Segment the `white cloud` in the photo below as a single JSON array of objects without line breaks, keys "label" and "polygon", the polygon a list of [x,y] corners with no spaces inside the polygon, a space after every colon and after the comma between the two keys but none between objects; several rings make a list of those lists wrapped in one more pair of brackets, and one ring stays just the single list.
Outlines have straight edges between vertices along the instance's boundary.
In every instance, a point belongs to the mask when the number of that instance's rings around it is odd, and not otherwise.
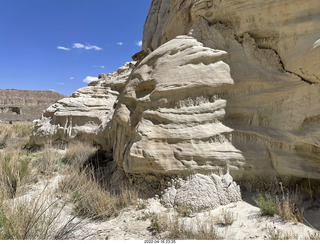
[{"label": "white cloud", "polygon": [[60,85],[64,85],[64,83],[62,82],[56,84]]},{"label": "white cloud", "polygon": [[58,46],[57,49],[61,50],[70,51],[70,48],[65,47],[61,46]]},{"label": "white cloud", "polygon": [[74,48],[82,49],[80,48],[87,50],[93,50],[91,49],[96,50],[102,50],[102,48],[95,45],[86,45],[79,43],[74,43],[73,45],[73,49]]},{"label": "white cloud", "polygon": [[138,41],[137,43],[136,41],[136,45],[140,47],[142,46],[142,41]]},{"label": "white cloud", "polygon": [[104,69],[106,67],[103,65],[93,65],[94,68],[99,68],[97,67]]},{"label": "white cloud", "polygon": [[101,50],[103,49],[95,45],[88,45],[84,47],[86,51],[87,50],[91,50],[92,49],[97,50]]},{"label": "white cloud", "polygon": [[123,46],[123,42],[118,42],[117,45],[122,46]]},{"label": "white cloud", "polygon": [[[94,45],[87,45],[80,43],[73,43],[73,44],[72,48],[77,49],[93,50],[97,50],[98,51],[102,50],[102,48],[98,46]],[[69,51],[72,49],[67,47],[62,46],[58,46],[57,49],[62,50]]]},{"label": "white cloud", "polygon": [[75,77],[71,77],[68,79],[73,80],[75,79]]},{"label": "white cloud", "polygon": [[87,76],[83,81],[83,82],[87,83],[91,83],[90,82],[98,80],[98,78],[97,77]]},{"label": "white cloud", "polygon": [[73,48],[84,48],[85,46],[83,44],[79,43],[74,43],[73,46]]}]

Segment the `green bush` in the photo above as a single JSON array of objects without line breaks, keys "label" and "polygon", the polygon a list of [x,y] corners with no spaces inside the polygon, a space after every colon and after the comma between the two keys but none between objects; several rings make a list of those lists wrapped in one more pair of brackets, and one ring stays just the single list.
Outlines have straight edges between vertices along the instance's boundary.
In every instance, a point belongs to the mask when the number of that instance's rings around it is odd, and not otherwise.
[{"label": "green bush", "polygon": [[17,189],[25,179],[29,177],[30,173],[30,169],[29,165],[32,157],[21,155],[19,153],[15,154],[11,153],[7,153],[3,155],[0,154],[0,179],[1,191],[6,194],[11,198],[15,196]]},{"label": "green bush", "polygon": [[261,209],[262,215],[273,216],[278,213],[278,209],[279,201],[278,197],[274,198],[272,198],[269,194],[265,194],[265,196],[264,196],[261,194],[259,194],[254,200],[259,208]]}]

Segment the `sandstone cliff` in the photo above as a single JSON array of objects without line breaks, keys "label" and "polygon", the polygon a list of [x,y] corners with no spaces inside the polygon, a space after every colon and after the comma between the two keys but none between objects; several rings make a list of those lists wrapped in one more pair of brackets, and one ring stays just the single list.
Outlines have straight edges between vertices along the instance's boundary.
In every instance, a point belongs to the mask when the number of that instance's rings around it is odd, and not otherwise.
[{"label": "sandstone cliff", "polygon": [[[195,172],[206,173],[228,172],[239,181],[254,176],[273,177],[286,176],[302,178],[320,179],[320,68],[320,2],[316,0],[298,1],[257,0],[247,1],[221,0],[153,0],[145,23],[142,49],[153,51],[141,61],[110,75],[79,90],[69,98],[61,100],[47,109],[42,120],[37,125],[34,134],[34,143],[40,143],[42,138],[67,141],[71,138],[78,137],[100,144],[107,152],[112,153],[115,163],[129,175],[153,175],[154,179],[159,175],[188,175]],[[108,79],[114,80],[109,84],[121,84],[121,89],[108,84]]]},{"label": "sandstone cliff", "polygon": [[[213,96],[225,101],[223,116],[215,118],[228,129],[220,132],[220,136],[230,132],[228,139],[234,150],[225,149],[226,139],[214,146],[215,150],[208,150],[203,146],[194,148],[198,138],[188,132],[191,146],[186,147],[181,151],[176,151],[180,141],[170,142],[171,151],[150,156],[146,152],[142,158],[153,162],[166,162],[169,153],[176,159],[159,165],[177,165],[177,160],[183,169],[187,164],[192,169],[211,167],[209,165],[222,166],[212,159],[216,150],[220,150],[223,161],[241,178],[243,174],[256,175],[287,175],[320,179],[320,129],[319,125],[320,105],[319,67],[320,57],[319,35],[320,25],[320,2],[315,0],[299,1],[279,1],[271,0],[265,1],[199,0],[175,1],[161,0],[153,2],[145,25],[143,47],[156,51],[171,42],[176,42],[175,48],[186,53],[179,58],[187,60],[192,56],[198,56],[196,61],[190,62],[188,72],[182,71],[173,65],[172,72],[163,72],[161,78],[167,87],[162,90],[162,94],[171,94],[172,90],[167,80],[174,80],[182,86],[194,75],[199,76],[189,80],[194,84],[206,79],[214,83],[215,78],[212,74],[214,67],[208,71],[203,68],[215,63],[203,52],[186,52],[186,48],[176,41],[178,35],[184,34],[194,38],[208,48],[225,53],[223,61],[229,68],[229,76],[222,77],[220,83],[227,83],[214,89],[211,94],[206,87],[211,84],[207,80],[202,87],[207,92],[200,92],[201,88],[192,89],[184,88],[184,97],[172,96],[181,101],[189,99],[192,110],[195,106],[203,106]],[[219,127],[210,125],[214,119],[200,122],[209,127],[201,130],[203,137],[209,132],[213,133]],[[194,128],[194,120],[201,120],[200,116],[191,112],[194,116],[186,122],[188,128]],[[160,67],[161,56],[156,56],[153,62],[159,65],[152,65],[153,75]],[[181,129],[184,125],[176,118],[170,122],[166,121],[166,126],[172,128],[179,122]],[[172,137],[159,131],[162,142]],[[238,150],[242,158],[238,156],[236,161],[229,158]],[[172,52],[166,62],[171,62],[171,57],[178,53],[171,46]],[[215,66],[215,72],[222,72],[227,69]],[[153,36],[148,33],[156,26],[157,30]],[[162,128],[165,124],[158,119],[157,126]],[[149,108],[144,108],[143,116],[149,113]],[[149,97],[156,97],[157,88]],[[162,6],[169,6],[166,11],[162,10]],[[145,123],[142,119],[138,129]],[[159,80],[154,75],[150,80]],[[137,152],[132,149],[132,158]],[[182,153],[189,157],[181,157]],[[212,117],[215,110],[211,110]],[[216,143],[217,139],[210,139]],[[151,20],[158,19],[157,23]],[[201,95],[204,99],[196,97]],[[232,82],[228,81],[231,76]],[[197,113],[202,110],[196,109]]]},{"label": "sandstone cliff", "polygon": [[59,142],[68,142],[75,138],[84,140],[101,145],[105,150],[110,150],[109,135],[109,127],[108,123],[111,121],[113,114],[116,100],[119,94],[123,89],[128,78],[134,66],[134,62],[125,64],[115,72],[106,75],[101,73],[98,80],[92,82],[85,87],[79,89],[73,93],[70,97],[61,99],[53,104],[45,110],[41,119],[35,122],[35,130],[30,139],[30,143],[34,145],[42,145],[48,142],[56,143]]}]

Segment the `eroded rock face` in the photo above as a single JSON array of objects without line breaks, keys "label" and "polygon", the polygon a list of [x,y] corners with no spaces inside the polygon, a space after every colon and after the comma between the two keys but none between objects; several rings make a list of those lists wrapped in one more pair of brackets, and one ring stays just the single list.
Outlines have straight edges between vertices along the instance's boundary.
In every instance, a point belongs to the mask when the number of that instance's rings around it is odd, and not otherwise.
[{"label": "eroded rock face", "polygon": [[68,142],[75,138],[92,142],[100,145],[106,150],[110,149],[109,136],[109,123],[112,118],[116,100],[120,92],[122,91],[135,63],[131,62],[126,64],[114,72],[107,75],[103,74],[99,75],[99,80],[91,82],[88,86],[79,89],[68,98],[61,99],[46,109],[41,120],[35,121],[35,129],[29,143],[35,145],[42,145],[49,141],[54,143],[59,141]]},{"label": "eroded rock face", "polygon": [[154,50],[161,45],[162,31],[162,29],[169,15],[170,4],[171,0],[152,0],[150,9],[144,25],[143,34],[143,41],[142,50],[146,50],[148,47],[150,50]]},{"label": "eroded rock face", "polygon": [[[147,21],[155,17],[161,19],[161,37],[157,35],[144,36],[144,46],[153,50],[159,47],[143,60],[134,72],[120,99],[113,119],[115,127],[114,158],[128,172],[142,173],[151,172],[170,174],[170,173],[207,172],[229,168],[232,175],[238,179],[253,175],[288,175],[305,178],[320,179],[320,105],[319,68],[319,57],[320,3],[314,0],[300,1],[247,1],[179,0],[171,1],[168,11],[159,10],[163,3],[168,7],[168,1],[154,0],[151,9],[156,6],[159,11],[150,11]],[[188,36],[177,36],[183,34]]]},{"label": "eroded rock face", "polygon": [[[186,34],[193,29],[197,30],[202,27],[198,25],[199,19],[205,19],[208,25],[205,29],[210,33],[210,26],[220,23],[229,28],[234,29],[235,38],[241,38],[247,33],[255,39],[259,47],[266,49],[273,49],[278,53],[286,70],[294,73],[302,77],[310,82],[316,83],[320,82],[319,55],[320,57],[320,2],[316,0],[308,0],[304,1],[296,0],[289,1],[267,0],[242,1],[228,0],[173,0],[171,3],[166,16],[160,14],[160,11],[154,11],[149,13],[148,20],[156,17],[165,23],[158,26],[161,31],[162,35],[149,35],[144,37],[144,43],[145,47],[155,48],[150,43],[159,43],[158,46],[176,37],[177,35]],[[157,8],[158,5],[164,4],[165,0],[154,0],[152,8]],[[150,25],[146,25],[145,29],[149,28]],[[199,39],[203,43],[204,38]],[[146,35],[149,32],[145,30]]]},{"label": "eroded rock face", "polygon": [[244,159],[240,151],[231,144],[231,135],[232,129],[221,123],[221,119],[225,116],[226,100],[217,95],[222,88],[232,86],[234,82],[230,75],[230,68],[224,61],[227,57],[227,52],[206,48],[194,38],[186,36],[178,36],[178,37],[161,46],[145,58],[132,73],[129,81],[121,96],[113,118],[114,131],[113,151],[115,160],[128,173],[188,174],[194,171],[199,172],[218,172],[222,168],[225,172],[227,168],[238,169],[243,163]]},{"label": "eroded rock face", "polygon": [[303,178],[320,179],[320,87],[319,83],[320,41],[320,2],[316,0],[299,1],[257,0],[248,1],[218,0],[153,0],[144,28],[143,50],[152,50],[150,54],[141,56],[133,71],[127,67],[120,68],[117,74],[100,76],[100,80],[80,89],[69,98],[62,100],[48,108],[43,118],[36,127],[33,139],[36,144],[45,138],[67,141],[71,138],[78,137],[96,142],[113,155],[115,163],[129,175],[154,178],[179,174],[186,176],[196,172],[207,174],[229,171],[236,181],[253,176],[260,176],[272,178],[279,176],[293,176]]}]

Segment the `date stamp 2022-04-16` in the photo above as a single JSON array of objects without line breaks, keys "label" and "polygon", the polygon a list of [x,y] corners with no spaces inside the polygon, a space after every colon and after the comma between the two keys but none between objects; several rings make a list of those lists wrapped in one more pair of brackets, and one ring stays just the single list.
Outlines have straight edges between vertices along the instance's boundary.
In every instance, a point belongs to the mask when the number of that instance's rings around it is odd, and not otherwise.
[{"label": "date stamp 2022-04-16", "polygon": [[147,244],[177,244],[177,241],[175,240],[144,240],[144,243]]}]

